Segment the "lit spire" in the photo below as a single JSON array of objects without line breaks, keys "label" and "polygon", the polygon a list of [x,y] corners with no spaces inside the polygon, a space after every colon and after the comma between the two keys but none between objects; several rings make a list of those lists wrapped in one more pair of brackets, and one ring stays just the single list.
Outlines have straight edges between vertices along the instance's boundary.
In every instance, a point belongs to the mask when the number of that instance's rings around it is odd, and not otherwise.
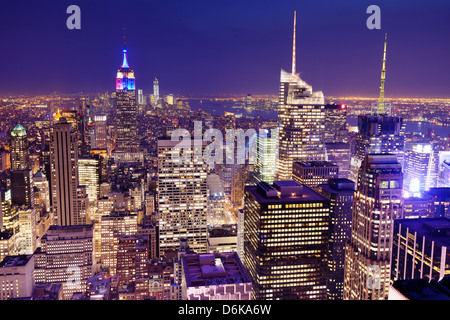
[{"label": "lit spire", "polygon": [[293,43],[292,60],[292,74],[295,75],[296,71],[296,11],[294,11],[294,17],[293,34]]},{"label": "lit spire", "polygon": [[123,29],[123,41],[124,45],[123,50],[123,62],[121,68],[129,68],[127,61],[127,54],[126,45],[125,30],[125,26]]},{"label": "lit spire", "polygon": [[385,112],[384,107],[385,98],[384,97],[384,93],[385,73],[386,54],[387,34],[388,33],[385,33],[384,51],[383,56],[383,60],[381,76],[380,95],[378,103],[378,114],[381,114]]},{"label": "lit spire", "polygon": [[58,107],[57,112],[55,116],[55,120],[58,121],[61,117],[60,109]]}]

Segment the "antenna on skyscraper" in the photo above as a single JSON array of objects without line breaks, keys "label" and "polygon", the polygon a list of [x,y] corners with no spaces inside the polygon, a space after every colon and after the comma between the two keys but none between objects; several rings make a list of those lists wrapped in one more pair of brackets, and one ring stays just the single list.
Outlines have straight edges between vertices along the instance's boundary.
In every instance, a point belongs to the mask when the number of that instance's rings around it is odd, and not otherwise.
[{"label": "antenna on skyscraper", "polygon": [[123,46],[124,44],[123,51],[123,62],[121,67],[124,68],[129,68],[127,61],[127,53],[126,44],[125,31],[125,27],[123,27]]},{"label": "antenna on skyscraper", "polygon": [[295,75],[296,71],[296,11],[294,11],[294,17],[293,34],[293,43],[292,60],[292,74]]},{"label": "antenna on skyscraper", "polygon": [[384,51],[383,56],[383,60],[381,76],[380,95],[378,103],[378,114],[381,114],[385,112],[384,104],[385,104],[384,90],[385,76],[385,72],[386,54],[387,34],[386,32],[385,34]]},{"label": "antenna on skyscraper", "polygon": [[123,27],[123,38],[124,50],[126,47],[126,42],[125,31],[125,27]]}]

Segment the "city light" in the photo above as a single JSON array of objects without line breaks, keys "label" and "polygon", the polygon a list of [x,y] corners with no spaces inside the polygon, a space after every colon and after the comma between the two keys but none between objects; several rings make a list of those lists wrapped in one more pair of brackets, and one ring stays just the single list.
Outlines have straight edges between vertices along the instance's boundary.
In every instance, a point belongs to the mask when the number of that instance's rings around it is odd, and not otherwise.
[{"label": "city light", "polygon": [[[132,5],[110,2],[95,6],[89,2],[70,6],[56,19],[57,6],[42,11],[37,4],[19,11],[16,2],[4,3],[4,72],[0,88],[0,300],[115,300],[122,310],[136,311],[120,305],[129,300],[140,300],[152,317],[154,309],[170,319],[172,314],[205,316],[254,314],[279,316],[282,309],[295,316],[304,306],[293,300],[449,300],[450,281],[450,102],[446,64],[450,46],[444,30],[450,30],[449,19],[444,19],[445,3],[418,8],[395,3],[361,8],[360,17],[344,3],[332,7],[340,12],[326,16],[320,12],[325,4],[291,2],[287,7],[276,2],[225,4],[213,1],[205,4],[179,2],[151,4],[144,1]],[[410,50],[417,45],[417,34],[432,34],[423,50]],[[420,67],[411,69],[411,61],[420,61]],[[437,20],[442,30],[432,29]]]}]

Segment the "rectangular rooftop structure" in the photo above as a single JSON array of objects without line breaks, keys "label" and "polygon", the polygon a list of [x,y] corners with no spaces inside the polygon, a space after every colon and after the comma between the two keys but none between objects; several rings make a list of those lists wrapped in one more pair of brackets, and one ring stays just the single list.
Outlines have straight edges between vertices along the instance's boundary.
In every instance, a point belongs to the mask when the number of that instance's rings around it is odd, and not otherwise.
[{"label": "rectangular rooftop structure", "polygon": [[183,300],[250,300],[251,288],[251,281],[236,252],[225,252],[223,253],[193,254],[185,254],[182,256],[183,274]]},{"label": "rectangular rooftop structure", "polygon": [[14,267],[25,266],[29,262],[32,257],[32,255],[9,255],[11,256],[6,256],[0,263],[0,268],[10,267]]},{"label": "rectangular rooftop structure", "polygon": [[245,186],[246,190],[261,203],[272,203],[297,202],[320,201],[326,201],[327,199],[312,189],[306,186],[298,184],[298,183],[292,180],[286,180],[284,181],[274,181],[273,185],[263,182],[259,183],[255,186]]}]

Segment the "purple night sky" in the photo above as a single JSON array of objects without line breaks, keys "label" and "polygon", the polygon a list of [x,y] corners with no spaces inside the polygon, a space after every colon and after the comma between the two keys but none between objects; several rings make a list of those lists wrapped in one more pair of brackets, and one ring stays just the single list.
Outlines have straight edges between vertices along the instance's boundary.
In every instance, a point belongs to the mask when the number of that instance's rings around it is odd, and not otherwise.
[{"label": "purple night sky", "polygon": [[[136,77],[136,87],[144,90],[144,94],[152,94],[152,80],[158,77],[162,94],[277,94],[280,68],[290,70],[291,64],[293,11],[297,9],[297,69],[303,79],[326,95],[364,95],[374,97],[378,96],[382,60],[384,33],[388,32],[385,97],[401,96],[450,98],[450,4],[448,0],[414,1],[338,1],[326,0],[311,1],[239,0],[219,1],[187,0],[67,1],[41,1],[7,0],[0,3],[0,22],[2,75],[0,79],[0,94],[49,94],[55,91],[63,93],[114,91],[116,72],[122,61],[122,27],[126,28],[127,45],[130,67],[134,69]],[[377,4],[381,9],[381,30],[369,30],[366,26],[367,6]],[[81,8],[81,30],[66,29],[67,7],[74,4]]]}]

